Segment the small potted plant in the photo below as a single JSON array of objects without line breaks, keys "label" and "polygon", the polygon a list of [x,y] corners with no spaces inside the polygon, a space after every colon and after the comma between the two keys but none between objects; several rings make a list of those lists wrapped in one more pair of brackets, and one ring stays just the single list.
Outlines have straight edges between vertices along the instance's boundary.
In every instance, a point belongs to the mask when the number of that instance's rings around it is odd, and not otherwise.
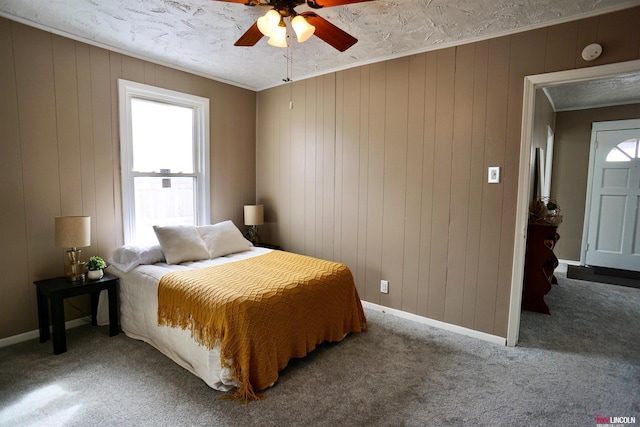
[{"label": "small potted plant", "polygon": [[94,280],[99,279],[103,277],[103,270],[106,266],[105,260],[98,256],[94,256],[89,258],[88,262],[86,264],[88,271],[87,275],[89,279]]}]

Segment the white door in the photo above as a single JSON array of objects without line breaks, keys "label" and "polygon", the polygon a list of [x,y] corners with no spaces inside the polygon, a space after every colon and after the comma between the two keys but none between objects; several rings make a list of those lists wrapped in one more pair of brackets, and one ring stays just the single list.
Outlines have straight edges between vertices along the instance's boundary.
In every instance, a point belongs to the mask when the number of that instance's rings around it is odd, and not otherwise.
[{"label": "white door", "polygon": [[589,265],[636,271],[640,271],[640,120],[594,123],[592,133],[592,169],[590,173],[590,194],[587,244],[585,262]]}]

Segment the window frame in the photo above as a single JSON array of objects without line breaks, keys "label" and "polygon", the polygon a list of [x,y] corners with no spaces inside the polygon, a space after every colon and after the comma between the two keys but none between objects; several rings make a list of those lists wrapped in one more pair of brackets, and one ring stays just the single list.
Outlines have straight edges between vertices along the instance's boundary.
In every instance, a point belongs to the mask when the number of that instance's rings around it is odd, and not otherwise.
[{"label": "window frame", "polygon": [[[209,99],[202,97],[122,79],[118,80],[120,130],[120,150],[123,230],[124,244],[135,244],[136,234],[134,177],[147,176],[163,178],[180,177],[194,177],[196,183],[195,198],[195,207],[196,225],[204,225],[210,223],[210,130]],[[133,172],[133,152],[131,100],[135,98],[164,103],[193,109],[194,115],[193,143],[194,169],[193,173]]]}]

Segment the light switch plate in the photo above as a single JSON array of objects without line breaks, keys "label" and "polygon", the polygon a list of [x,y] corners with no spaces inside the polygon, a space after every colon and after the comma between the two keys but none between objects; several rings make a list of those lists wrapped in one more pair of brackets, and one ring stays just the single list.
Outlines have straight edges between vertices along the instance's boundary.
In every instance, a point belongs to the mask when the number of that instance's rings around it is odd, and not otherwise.
[{"label": "light switch plate", "polygon": [[380,292],[386,294],[388,294],[389,290],[389,282],[386,280],[381,280],[380,287]]},{"label": "light switch plate", "polygon": [[488,183],[499,183],[500,181],[500,167],[496,166],[494,167],[489,167],[488,170]]}]

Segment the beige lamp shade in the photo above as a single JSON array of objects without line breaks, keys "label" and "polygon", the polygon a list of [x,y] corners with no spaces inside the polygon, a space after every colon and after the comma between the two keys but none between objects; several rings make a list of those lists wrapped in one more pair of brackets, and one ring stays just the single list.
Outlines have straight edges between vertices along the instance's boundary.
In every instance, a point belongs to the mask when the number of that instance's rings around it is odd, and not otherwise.
[{"label": "beige lamp shade", "polygon": [[264,223],[264,205],[244,205],[244,224],[249,226],[260,225]]},{"label": "beige lamp shade", "polygon": [[63,216],[61,217],[55,217],[55,247],[69,248],[86,247],[90,246],[90,216]]}]

